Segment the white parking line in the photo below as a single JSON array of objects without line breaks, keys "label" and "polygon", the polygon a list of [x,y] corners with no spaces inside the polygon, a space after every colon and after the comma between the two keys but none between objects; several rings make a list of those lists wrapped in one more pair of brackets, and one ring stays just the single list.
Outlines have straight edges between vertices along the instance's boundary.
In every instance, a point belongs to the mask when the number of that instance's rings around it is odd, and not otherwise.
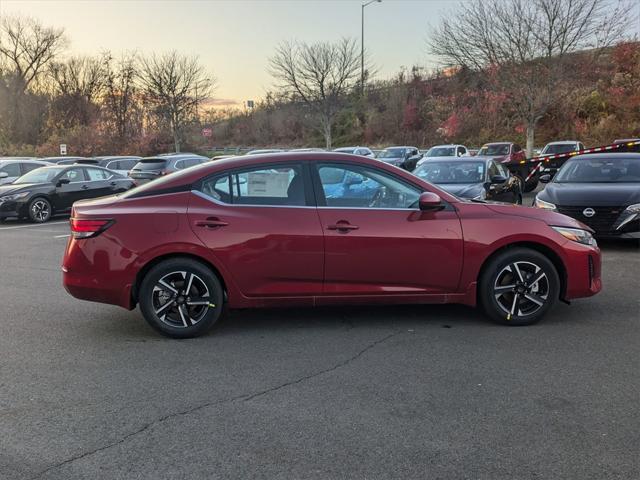
[{"label": "white parking line", "polygon": [[5,227],[0,227],[0,231],[6,230],[10,230],[26,228],[31,228],[38,227],[55,225],[62,224],[67,224],[70,222],[66,221],[61,221],[59,222],[55,222],[38,224],[28,225],[24,225]]}]

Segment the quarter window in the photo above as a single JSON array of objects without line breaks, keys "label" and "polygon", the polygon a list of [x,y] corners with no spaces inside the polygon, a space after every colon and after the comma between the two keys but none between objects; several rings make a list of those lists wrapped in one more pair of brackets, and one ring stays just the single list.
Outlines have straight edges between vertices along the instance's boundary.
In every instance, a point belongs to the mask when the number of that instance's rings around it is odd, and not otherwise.
[{"label": "quarter window", "polygon": [[402,181],[389,174],[376,169],[370,169],[365,167],[327,164],[319,164],[318,171],[327,207],[378,208],[383,209],[416,208],[421,190]]},{"label": "quarter window", "polygon": [[222,202],[227,203],[246,205],[283,206],[306,206],[306,199],[302,165],[275,165],[271,167],[257,167],[250,170],[228,172],[202,181],[201,192]]},{"label": "quarter window", "polygon": [[89,181],[97,181],[106,180],[111,177],[111,174],[104,170],[97,169],[91,168],[87,168],[86,171],[88,175]]}]

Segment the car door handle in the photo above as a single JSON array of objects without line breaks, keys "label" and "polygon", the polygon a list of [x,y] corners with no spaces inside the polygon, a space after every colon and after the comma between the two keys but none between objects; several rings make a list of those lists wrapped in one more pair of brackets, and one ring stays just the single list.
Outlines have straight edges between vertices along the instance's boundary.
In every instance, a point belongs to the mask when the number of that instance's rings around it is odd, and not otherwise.
[{"label": "car door handle", "polygon": [[353,225],[347,222],[340,221],[335,224],[331,225],[328,226],[327,229],[330,230],[346,231],[355,230],[359,229],[359,227],[355,225]]},{"label": "car door handle", "polygon": [[89,186],[87,185],[82,185],[81,189],[82,188],[84,190],[90,189],[89,188]]},{"label": "car door handle", "polygon": [[217,218],[208,218],[205,220],[201,221],[197,221],[195,224],[196,226],[201,227],[212,229],[228,226],[228,223],[220,220]]},{"label": "car door handle", "polygon": [[109,185],[113,186],[115,186],[118,184],[114,181],[109,183],[111,184]]}]

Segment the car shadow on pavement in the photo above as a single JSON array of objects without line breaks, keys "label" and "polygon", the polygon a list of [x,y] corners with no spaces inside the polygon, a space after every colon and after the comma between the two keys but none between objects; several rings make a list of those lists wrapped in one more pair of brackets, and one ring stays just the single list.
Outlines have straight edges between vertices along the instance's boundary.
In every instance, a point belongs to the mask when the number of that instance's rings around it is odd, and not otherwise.
[{"label": "car shadow on pavement", "polygon": [[[461,305],[430,305],[349,306],[304,308],[277,308],[234,310],[228,311],[219,321],[202,339],[220,337],[252,335],[274,335],[285,332],[294,332],[300,330],[315,330],[320,334],[340,331],[345,333],[357,329],[361,331],[367,329],[375,330],[390,329],[400,330],[454,328],[462,328],[474,330],[478,328],[511,328],[496,324],[486,317],[480,310]],[[114,315],[112,311],[95,317],[95,321],[84,325],[87,330],[86,334],[92,337],[98,336],[113,341],[140,342],[171,340],[154,331],[144,320],[138,309]],[[574,323],[580,321],[580,315],[569,315],[573,307],[560,303],[537,326],[523,327],[519,328],[538,328],[548,325]]]}]

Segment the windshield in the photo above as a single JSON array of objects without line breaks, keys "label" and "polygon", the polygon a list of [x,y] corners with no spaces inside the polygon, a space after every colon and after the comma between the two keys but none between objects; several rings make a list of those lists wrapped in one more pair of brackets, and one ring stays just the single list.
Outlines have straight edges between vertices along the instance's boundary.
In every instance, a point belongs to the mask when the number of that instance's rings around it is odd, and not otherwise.
[{"label": "windshield", "polygon": [[431,147],[427,152],[425,156],[428,157],[447,157],[456,156],[455,147]]},{"label": "windshield", "polygon": [[566,162],[556,175],[554,179],[554,183],[611,183],[640,182],[640,157],[636,158],[612,159],[613,158],[597,159],[580,159],[579,157]]},{"label": "windshield", "polygon": [[559,154],[568,153],[574,151],[578,149],[575,143],[569,143],[567,144],[553,144],[545,146],[541,154]]},{"label": "windshield", "polygon": [[477,154],[483,156],[501,156],[509,154],[510,146],[509,144],[495,144],[491,145],[484,145]]},{"label": "windshield", "polygon": [[445,162],[435,161],[427,161],[420,166],[417,170],[412,173],[418,177],[435,184],[461,184],[480,183],[484,181],[485,175],[485,162],[475,161],[462,162],[458,161]]},{"label": "windshield", "polygon": [[406,149],[402,148],[389,148],[382,151],[377,158],[400,158],[404,157]]},{"label": "windshield", "polygon": [[17,184],[40,183],[51,183],[54,178],[65,169],[62,167],[58,168],[54,167],[42,167],[34,170],[20,177],[12,183]]}]

